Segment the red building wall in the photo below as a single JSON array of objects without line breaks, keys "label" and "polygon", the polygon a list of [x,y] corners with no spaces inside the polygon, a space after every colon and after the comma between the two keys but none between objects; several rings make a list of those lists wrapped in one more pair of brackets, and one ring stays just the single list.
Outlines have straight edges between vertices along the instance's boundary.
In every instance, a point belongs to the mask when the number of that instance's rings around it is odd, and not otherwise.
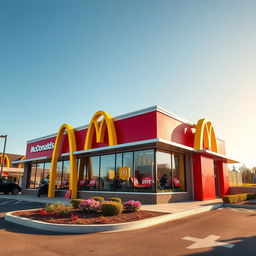
[{"label": "red building wall", "polygon": [[[156,111],[123,119],[114,121],[117,137],[117,143],[120,144],[152,139],[157,138],[156,123]],[[54,135],[53,137],[33,142],[28,144],[26,152],[26,158],[29,159],[41,157],[52,157],[52,150],[43,151],[31,153],[31,147],[39,145],[44,145],[51,142],[54,142],[56,137]],[[84,145],[87,129],[83,129],[75,132],[76,141],[77,147],[77,151],[84,149]],[[63,153],[69,153],[68,140],[67,135],[64,135],[64,137],[60,152]],[[97,148],[105,146],[108,146],[108,139],[106,135],[105,143],[95,143],[95,139],[92,148]]]},{"label": "red building wall", "polygon": [[194,189],[194,199],[197,200],[206,200],[215,199],[216,197],[215,187],[214,168],[214,159],[197,154],[193,156],[193,167]]},{"label": "red building wall", "polygon": [[194,147],[194,133],[193,128],[192,126],[175,119],[167,115],[160,112],[157,112],[157,136],[158,138],[177,143],[187,146],[192,147]]}]

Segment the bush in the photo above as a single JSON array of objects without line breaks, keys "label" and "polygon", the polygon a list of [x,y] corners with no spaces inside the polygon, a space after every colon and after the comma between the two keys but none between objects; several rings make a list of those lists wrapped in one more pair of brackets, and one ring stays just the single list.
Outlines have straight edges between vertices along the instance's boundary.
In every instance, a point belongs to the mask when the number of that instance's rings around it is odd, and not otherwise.
[{"label": "bush", "polygon": [[92,198],[85,200],[80,203],[79,205],[79,209],[85,212],[97,212],[100,208],[101,206],[100,201],[97,201]]},{"label": "bush", "polygon": [[119,203],[112,201],[108,201],[103,203],[101,208],[104,216],[112,216],[121,214],[123,210],[123,205]]},{"label": "bush", "polygon": [[58,212],[59,214],[65,216],[69,215],[72,210],[72,207],[70,206],[64,206],[62,207],[58,210]]},{"label": "bush", "polygon": [[141,207],[141,203],[142,202],[138,201],[130,200],[132,201],[128,201],[124,203],[124,210],[128,212],[134,212],[139,211],[140,207]]},{"label": "bush", "polygon": [[122,202],[122,200],[123,199],[114,197],[112,198],[107,199],[110,201],[113,201],[121,204]]},{"label": "bush", "polygon": [[247,200],[254,199],[256,198],[256,194],[254,193],[247,193],[247,199],[246,197]]},{"label": "bush", "polygon": [[51,212],[60,210],[62,208],[66,206],[59,202],[56,203],[50,204],[46,204],[44,208],[47,212]]},{"label": "bush", "polygon": [[226,195],[222,197],[223,202],[226,203],[235,203],[247,200],[248,195],[245,193],[241,194],[227,195]]},{"label": "bush", "polygon": [[90,198],[100,202],[102,204],[104,201],[104,197],[92,197]]},{"label": "bush", "polygon": [[78,209],[79,208],[79,204],[83,201],[85,200],[83,199],[72,199],[70,202],[73,208]]}]

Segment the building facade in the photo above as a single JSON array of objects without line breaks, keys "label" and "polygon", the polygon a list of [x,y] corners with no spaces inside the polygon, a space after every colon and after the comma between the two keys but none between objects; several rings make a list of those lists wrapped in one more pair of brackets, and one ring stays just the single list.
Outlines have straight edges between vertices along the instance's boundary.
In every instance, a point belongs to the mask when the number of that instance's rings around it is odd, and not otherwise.
[{"label": "building facade", "polygon": [[6,153],[5,152],[4,156],[2,152],[0,155],[0,170],[3,162],[3,168],[2,177],[6,179],[10,180],[20,185],[21,185],[21,183],[23,175],[23,163],[15,163],[15,161],[21,161],[25,160],[25,156],[16,154]]},{"label": "building facade", "polygon": [[107,199],[114,196],[127,200],[133,199],[142,201],[144,203],[163,203],[188,200],[208,200],[227,194],[229,189],[227,164],[236,162],[226,157],[225,142],[216,138],[212,124],[206,119],[200,119],[196,125],[184,119],[157,106],[149,107],[149,108],[126,114],[113,118],[105,112],[99,111],[93,116],[89,125],[73,129],[71,125],[63,124],[57,133],[27,142],[26,159],[15,163],[24,163],[23,193],[36,194],[40,180],[50,174],[49,192],[48,197],[63,196],[69,190],[72,198],[88,198],[92,196],[102,196]]}]

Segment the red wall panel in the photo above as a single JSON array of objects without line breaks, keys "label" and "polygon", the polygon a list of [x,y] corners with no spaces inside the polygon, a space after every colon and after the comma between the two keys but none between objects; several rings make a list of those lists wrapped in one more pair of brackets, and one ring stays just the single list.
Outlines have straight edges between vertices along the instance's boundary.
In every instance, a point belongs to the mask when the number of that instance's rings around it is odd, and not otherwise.
[{"label": "red wall panel", "polygon": [[203,193],[203,200],[208,200],[217,198],[216,197],[215,186],[214,167],[214,161],[212,158],[204,157],[206,156],[201,156],[202,171],[202,175]]},{"label": "red wall panel", "polygon": [[227,164],[221,161],[219,161],[219,176],[220,192],[220,196],[221,196],[229,194],[229,184],[228,169]]},{"label": "red wall panel", "polygon": [[194,147],[194,133],[192,129],[193,127],[187,124],[186,124],[160,112],[157,112],[157,136],[158,138],[177,143],[191,147]]},{"label": "red wall panel", "polygon": [[[152,139],[157,138],[156,125],[156,112],[152,112],[140,115],[131,117],[124,119],[118,120],[114,122],[117,136],[117,143],[120,144],[139,141]],[[27,144],[26,156],[28,160],[29,159],[47,156],[47,157],[51,157],[53,150],[42,151],[38,152],[31,153],[31,147],[39,145],[44,145],[51,142],[55,142],[55,136],[53,137],[34,142]],[[84,150],[84,145],[87,129],[82,129],[84,130],[75,131],[75,135],[77,144],[77,150]],[[68,138],[67,135],[64,135],[62,145],[60,151],[61,153],[65,153],[69,152]],[[92,148],[97,148],[105,146],[108,146],[108,139],[105,135],[105,143],[96,143],[95,139],[94,137]]]}]

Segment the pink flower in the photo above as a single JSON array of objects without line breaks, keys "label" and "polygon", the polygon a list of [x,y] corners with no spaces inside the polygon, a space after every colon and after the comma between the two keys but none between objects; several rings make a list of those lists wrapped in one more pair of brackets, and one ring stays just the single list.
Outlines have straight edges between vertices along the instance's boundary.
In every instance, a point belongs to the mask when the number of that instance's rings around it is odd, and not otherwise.
[{"label": "pink flower", "polygon": [[90,199],[82,201],[79,205],[79,209],[85,212],[96,212],[100,209],[101,205],[100,202],[93,199]]},{"label": "pink flower", "polygon": [[140,201],[137,201],[131,200],[124,203],[124,210],[128,212],[132,212],[139,211],[139,210],[141,206],[141,205]]}]

